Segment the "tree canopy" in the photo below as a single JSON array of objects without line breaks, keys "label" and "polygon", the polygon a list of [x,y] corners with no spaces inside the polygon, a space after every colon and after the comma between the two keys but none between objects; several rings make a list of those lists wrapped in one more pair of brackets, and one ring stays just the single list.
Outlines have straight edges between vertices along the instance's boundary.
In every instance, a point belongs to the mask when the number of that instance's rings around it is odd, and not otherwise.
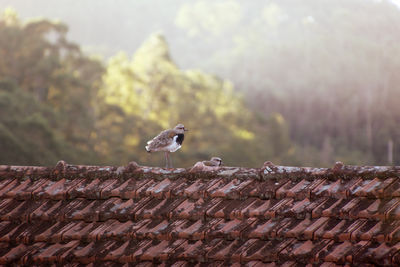
[{"label": "tree canopy", "polygon": [[[131,56],[121,51],[105,61],[82,52],[81,46],[67,39],[68,27],[65,23],[43,19],[22,21],[13,9],[5,9],[0,18],[0,136],[0,164],[30,164],[53,165],[60,159],[79,164],[124,164],[133,160],[146,165],[163,166],[162,153],[149,155],[144,148],[146,142],[162,130],[182,123],[190,129],[181,150],[173,155],[174,166],[188,167],[197,161],[219,155],[227,165],[260,166],[266,159],[278,164],[328,166],[339,159],[348,164],[387,164],[390,144],[394,145],[394,164],[400,163],[400,129],[400,109],[396,102],[400,98],[399,78],[396,71],[400,69],[399,36],[400,15],[386,1],[378,2],[357,0],[329,2],[332,9],[323,8],[324,1],[309,0],[303,8],[290,9],[292,1],[268,1],[252,20],[247,21],[246,10],[236,1],[221,1],[217,3],[204,1],[183,4],[175,19],[175,24],[193,40],[207,46],[217,42],[221,46],[202,61],[204,71],[180,68],[171,55],[171,49],[162,33],[151,34]],[[350,12],[349,6],[354,6],[364,12]]]},{"label": "tree canopy", "polygon": [[[53,164],[61,158],[78,163],[125,164],[133,159],[143,164],[158,165],[163,155],[150,157],[144,148],[146,142],[162,130],[182,122],[190,131],[181,152],[174,159],[178,165],[189,166],[198,160],[204,160],[215,154],[221,157],[229,164],[260,165],[264,159],[273,157],[280,160],[287,156],[291,148],[287,127],[282,116],[276,113],[269,119],[256,119],[245,104],[242,96],[235,92],[231,82],[197,70],[184,71],[178,68],[171,58],[168,45],[162,35],[156,34],[149,37],[131,58],[122,52],[110,59],[106,65],[81,53],[79,46],[66,40],[67,27],[62,24],[46,20],[22,23],[13,12],[7,11],[3,16],[0,26],[0,46],[5,56],[0,67],[2,85],[0,97],[0,108],[2,112],[0,132],[2,136],[1,149],[8,152],[0,156],[3,164]],[[273,126],[269,132],[269,125]]]}]

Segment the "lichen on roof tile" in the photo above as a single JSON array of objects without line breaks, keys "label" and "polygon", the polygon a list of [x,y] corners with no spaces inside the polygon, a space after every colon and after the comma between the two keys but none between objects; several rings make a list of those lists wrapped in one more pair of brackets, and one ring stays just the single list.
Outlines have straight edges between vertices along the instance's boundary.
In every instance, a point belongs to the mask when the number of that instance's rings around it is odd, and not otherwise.
[{"label": "lichen on roof tile", "polygon": [[372,264],[397,265],[400,259],[400,167],[348,166],[342,164],[329,168],[310,168],[277,166],[269,162],[260,168],[222,167],[211,170],[175,169],[171,170],[141,166],[133,162],[125,166],[97,166],[71,165],[60,161],[55,168],[23,166],[0,166],[0,264],[17,265],[71,265],[88,264],[111,265],[132,264],[148,266],[155,264],[163,266],[208,265],[288,266],[309,265],[333,266],[346,264],[359,265]]}]

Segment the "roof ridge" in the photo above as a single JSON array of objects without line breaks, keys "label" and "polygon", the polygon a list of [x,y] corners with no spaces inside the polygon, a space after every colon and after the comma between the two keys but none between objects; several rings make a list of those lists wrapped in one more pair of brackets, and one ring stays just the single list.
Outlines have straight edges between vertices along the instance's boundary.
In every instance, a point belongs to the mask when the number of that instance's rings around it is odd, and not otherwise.
[{"label": "roof ridge", "polygon": [[261,168],[253,168],[225,166],[208,169],[180,168],[168,169],[157,167],[142,166],[133,161],[124,166],[108,166],[78,165],[68,164],[64,161],[59,161],[55,167],[33,166],[22,166],[0,165],[0,178],[10,178],[12,177],[22,179],[41,179],[45,178],[53,180],[59,180],[63,178],[71,178],[82,177],[96,179],[121,178],[133,178],[142,179],[151,178],[160,180],[165,178],[176,179],[184,177],[188,179],[212,179],[216,178],[237,179],[257,179],[264,180],[286,178],[297,181],[303,179],[312,180],[316,178],[323,178],[335,180],[340,179],[347,180],[356,177],[366,179],[381,178],[386,179],[396,177],[400,177],[400,166],[367,166],[345,165],[339,161],[331,168],[302,167],[273,165],[275,164],[267,160]]}]

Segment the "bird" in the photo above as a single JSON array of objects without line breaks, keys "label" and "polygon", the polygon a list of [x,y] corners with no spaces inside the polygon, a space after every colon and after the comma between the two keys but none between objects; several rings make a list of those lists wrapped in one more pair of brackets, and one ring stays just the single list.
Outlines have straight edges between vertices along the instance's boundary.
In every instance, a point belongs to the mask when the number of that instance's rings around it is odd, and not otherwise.
[{"label": "bird", "polygon": [[155,137],[152,140],[148,141],[145,147],[146,151],[150,153],[151,152],[164,151],[165,155],[166,164],[166,168],[173,168],[172,163],[170,157],[170,153],[176,151],[181,148],[182,144],[184,140],[184,131],[188,131],[183,124],[179,123],[172,129],[168,129],[161,132]]},{"label": "bird", "polygon": [[213,157],[208,161],[202,161],[202,163],[206,166],[214,167],[215,166],[221,166],[222,164],[222,159],[218,157]]},{"label": "bird", "polygon": [[191,172],[196,171],[212,171],[217,170],[221,165],[222,167],[222,159],[218,157],[213,157],[208,161],[200,161],[195,164],[190,170]]}]

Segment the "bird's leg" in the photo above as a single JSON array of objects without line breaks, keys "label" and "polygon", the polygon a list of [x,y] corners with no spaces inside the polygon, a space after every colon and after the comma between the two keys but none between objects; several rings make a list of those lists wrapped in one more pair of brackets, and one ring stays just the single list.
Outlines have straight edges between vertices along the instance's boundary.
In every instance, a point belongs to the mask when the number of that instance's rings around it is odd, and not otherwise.
[{"label": "bird's leg", "polygon": [[169,164],[168,160],[169,156],[169,152],[165,152],[166,167],[164,168],[168,169]]},{"label": "bird's leg", "polygon": [[173,168],[172,159],[170,155],[170,154],[169,152],[168,158],[169,158],[170,166],[171,170]]}]

